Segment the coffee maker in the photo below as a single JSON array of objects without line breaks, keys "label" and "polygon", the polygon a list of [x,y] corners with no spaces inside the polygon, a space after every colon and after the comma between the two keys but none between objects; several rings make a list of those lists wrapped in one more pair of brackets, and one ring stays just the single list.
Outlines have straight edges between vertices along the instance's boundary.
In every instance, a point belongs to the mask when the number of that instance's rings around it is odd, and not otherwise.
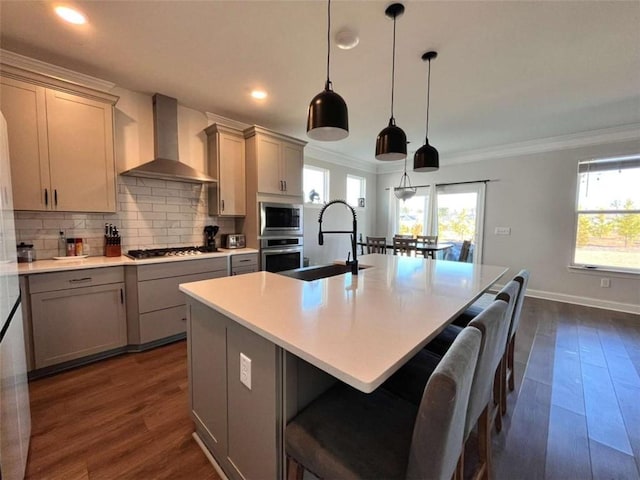
[{"label": "coffee maker", "polygon": [[218,225],[209,225],[204,227],[204,245],[207,252],[213,252],[217,251],[215,237],[219,229]]}]

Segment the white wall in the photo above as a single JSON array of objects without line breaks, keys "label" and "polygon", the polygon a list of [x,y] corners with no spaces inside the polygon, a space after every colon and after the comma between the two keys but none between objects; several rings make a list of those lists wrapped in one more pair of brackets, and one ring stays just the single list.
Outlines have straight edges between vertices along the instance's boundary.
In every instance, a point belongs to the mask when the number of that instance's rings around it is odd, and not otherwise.
[{"label": "white wall", "polygon": [[[447,166],[447,158],[441,158],[439,171],[432,173],[408,172],[413,184],[425,184],[457,182],[492,179],[487,185],[483,263],[508,266],[511,270],[506,274],[511,277],[522,267],[531,271],[529,293],[536,296],[636,312],[640,313],[640,275],[634,275],[567,269],[572,260],[575,228],[575,207],[578,161],[595,158],[640,152],[640,142],[632,141],[491,160]],[[387,232],[388,198],[385,188],[395,186],[399,180],[401,173],[379,175],[377,194],[377,228],[389,237],[392,233]],[[494,230],[496,226],[511,227],[511,236],[495,236]],[[600,288],[600,279],[606,277],[611,279],[611,288]]]},{"label": "white wall", "polygon": [[[366,178],[366,202],[364,208],[356,208],[358,228],[358,237],[361,233],[363,238],[375,234],[377,178],[376,174],[312,158],[305,154],[304,164],[328,169],[330,172],[329,190],[328,200],[345,199],[346,195],[346,179],[347,173]],[[310,259],[310,264],[315,265],[329,263],[337,259],[347,259],[347,254],[351,249],[349,234],[325,235],[323,247],[318,245],[318,217],[321,209],[321,205],[304,205],[304,255]],[[352,230],[352,216],[346,207],[339,205],[333,205],[327,210],[323,220],[323,230]]]}]

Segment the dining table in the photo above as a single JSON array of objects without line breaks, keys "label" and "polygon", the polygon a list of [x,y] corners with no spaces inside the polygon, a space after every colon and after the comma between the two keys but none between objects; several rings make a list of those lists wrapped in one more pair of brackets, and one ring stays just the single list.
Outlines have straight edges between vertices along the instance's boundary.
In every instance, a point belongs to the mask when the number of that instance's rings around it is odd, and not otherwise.
[{"label": "dining table", "polygon": [[[453,244],[449,243],[435,243],[416,242],[416,251],[422,253],[426,257],[435,258],[435,253],[441,251],[445,251],[453,247]],[[356,243],[361,247],[361,255],[365,255],[365,247],[368,245],[367,242],[360,241]],[[386,245],[387,250],[393,250],[393,243],[388,243],[388,241]]]}]

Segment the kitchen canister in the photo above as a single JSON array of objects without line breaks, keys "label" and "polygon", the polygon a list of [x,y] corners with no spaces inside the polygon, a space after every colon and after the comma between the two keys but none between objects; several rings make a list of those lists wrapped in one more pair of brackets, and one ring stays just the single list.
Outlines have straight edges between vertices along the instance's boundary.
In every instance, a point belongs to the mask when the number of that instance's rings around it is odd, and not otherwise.
[{"label": "kitchen canister", "polygon": [[17,259],[18,263],[32,263],[35,259],[35,251],[32,244],[26,244],[22,241],[17,247]]}]

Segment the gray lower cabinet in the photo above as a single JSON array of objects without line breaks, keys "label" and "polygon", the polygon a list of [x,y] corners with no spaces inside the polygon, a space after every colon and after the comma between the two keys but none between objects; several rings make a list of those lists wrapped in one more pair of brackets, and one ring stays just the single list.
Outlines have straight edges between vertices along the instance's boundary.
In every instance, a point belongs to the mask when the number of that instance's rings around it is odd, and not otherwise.
[{"label": "gray lower cabinet", "polygon": [[126,315],[124,301],[124,273],[122,267],[111,267],[68,272],[37,274],[29,277],[30,301],[32,328],[34,365],[36,369],[47,367],[125,346],[127,342]]},{"label": "gray lower cabinet", "polygon": [[258,261],[258,253],[249,253],[245,254],[239,254],[230,256],[231,268],[231,276],[239,275],[247,273],[255,272],[259,270]]},{"label": "gray lower cabinet", "polygon": [[144,347],[156,345],[184,335],[186,329],[185,296],[178,288],[179,284],[202,280],[228,276],[228,257],[219,257],[206,259],[126,266],[128,337],[129,345]]},{"label": "gray lower cabinet", "polygon": [[[278,406],[282,401],[282,380],[278,374],[282,356],[281,350],[274,344],[215,311],[191,299],[188,304],[189,320],[188,338],[190,407],[197,433],[230,479],[273,478],[282,478],[283,462],[278,453],[282,451],[283,413],[278,411]],[[251,359],[251,390],[240,381],[240,353]]]}]

